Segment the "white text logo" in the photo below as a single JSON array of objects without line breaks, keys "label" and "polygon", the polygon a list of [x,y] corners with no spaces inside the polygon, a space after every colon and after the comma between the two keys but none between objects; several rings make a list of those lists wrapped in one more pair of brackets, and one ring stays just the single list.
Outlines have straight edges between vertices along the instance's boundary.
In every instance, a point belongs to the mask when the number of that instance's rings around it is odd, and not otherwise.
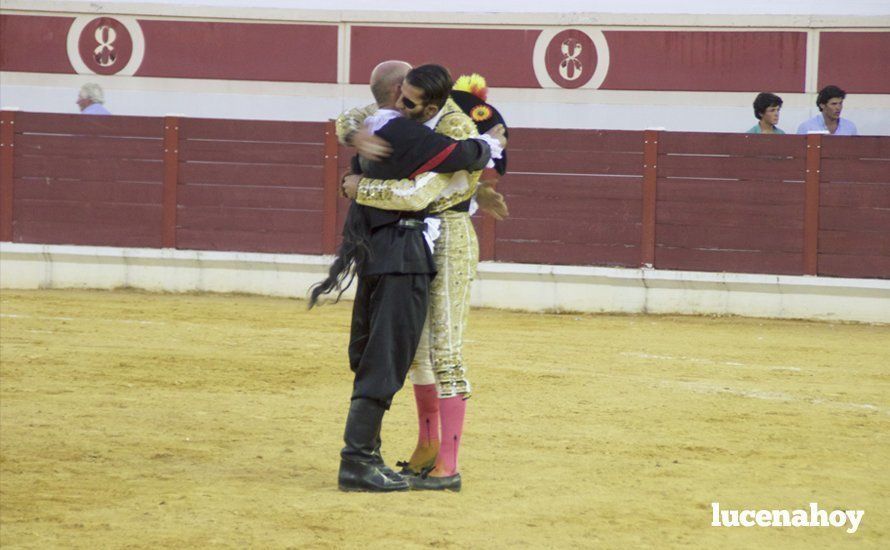
[{"label": "white text logo", "polygon": [[755,527],[843,527],[849,522],[850,526],[846,529],[847,533],[856,533],[864,514],[864,510],[838,510],[828,511],[820,509],[817,503],[809,503],[809,510],[800,509],[790,510],[767,509],[721,510],[719,503],[713,502],[712,507],[712,526],[719,527]]}]

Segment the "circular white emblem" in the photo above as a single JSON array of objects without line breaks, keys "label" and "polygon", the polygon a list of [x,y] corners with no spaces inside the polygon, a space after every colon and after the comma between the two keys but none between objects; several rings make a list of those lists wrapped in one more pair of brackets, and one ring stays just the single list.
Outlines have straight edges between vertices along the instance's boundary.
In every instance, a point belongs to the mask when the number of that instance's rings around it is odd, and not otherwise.
[{"label": "circular white emblem", "polygon": [[132,16],[77,16],[69,29],[67,37],[67,51],[69,60],[76,73],[83,74],[117,75],[130,76],[137,71],[142,62],[145,52],[145,39],[138,21]]},{"label": "circular white emblem", "polygon": [[535,44],[533,55],[533,66],[537,80],[543,88],[590,88],[595,89],[600,87],[605,79],[609,66],[609,49],[604,35],[601,30],[589,27],[573,27],[568,28],[545,29],[539,36]]}]

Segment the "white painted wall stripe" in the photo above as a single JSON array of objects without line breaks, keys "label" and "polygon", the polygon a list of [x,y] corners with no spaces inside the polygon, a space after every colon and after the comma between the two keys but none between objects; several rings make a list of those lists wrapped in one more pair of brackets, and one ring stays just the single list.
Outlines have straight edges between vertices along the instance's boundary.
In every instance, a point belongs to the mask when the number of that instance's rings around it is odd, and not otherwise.
[{"label": "white painted wall stripe", "polygon": [[[890,324],[890,280],[671,271],[575,266],[559,266],[481,262],[472,291],[472,306],[534,311],[554,311],[737,315],[759,317],[819,319]],[[310,286],[323,277],[332,258],[324,256],[149,249],[0,243],[0,289],[72,288],[110,289],[124,287],[167,292],[238,292],[304,298]]]}]

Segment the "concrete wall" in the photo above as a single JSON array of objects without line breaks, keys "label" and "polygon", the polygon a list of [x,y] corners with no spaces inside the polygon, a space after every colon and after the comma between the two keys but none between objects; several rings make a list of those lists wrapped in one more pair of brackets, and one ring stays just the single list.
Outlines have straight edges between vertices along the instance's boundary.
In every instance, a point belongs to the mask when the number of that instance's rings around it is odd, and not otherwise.
[{"label": "concrete wall", "polygon": [[[890,280],[880,280],[672,271],[591,267],[555,266],[482,262],[472,293],[472,306],[534,311],[733,315],[778,318],[796,318],[877,323],[890,323]],[[126,287],[163,292],[235,292],[303,298],[311,285],[323,277],[331,258],[323,256],[192,251],[181,250],[21,244],[0,242],[0,289],[75,288],[109,289]]]}]

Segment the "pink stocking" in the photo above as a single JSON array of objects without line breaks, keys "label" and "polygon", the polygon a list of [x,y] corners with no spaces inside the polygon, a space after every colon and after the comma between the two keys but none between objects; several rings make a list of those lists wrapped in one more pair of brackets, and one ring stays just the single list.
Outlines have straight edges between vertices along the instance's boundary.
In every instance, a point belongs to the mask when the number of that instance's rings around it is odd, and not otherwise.
[{"label": "pink stocking", "polygon": [[439,404],[442,428],[442,440],[436,464],[436,474],[443,476],[451,476],[458,472],[458,452],[461,439],[466,408],[466,402],[461,395],[438,400]]},{"label": "pink stocking", "polygon": [[424,447],[439,441],[439,402],[437,394],[436,384],[422,385],[413,385],[419,425],[418,447]]},{"label": "pink stocking", "polygon": [[414,384],[414,391],[417,410],[419,430],[417,444],[408,463],[400,462],[398,464],[417,474],[427,470],[434,465],[439,449],[439,402],[437,393],[436,384],[420,385]]}]

